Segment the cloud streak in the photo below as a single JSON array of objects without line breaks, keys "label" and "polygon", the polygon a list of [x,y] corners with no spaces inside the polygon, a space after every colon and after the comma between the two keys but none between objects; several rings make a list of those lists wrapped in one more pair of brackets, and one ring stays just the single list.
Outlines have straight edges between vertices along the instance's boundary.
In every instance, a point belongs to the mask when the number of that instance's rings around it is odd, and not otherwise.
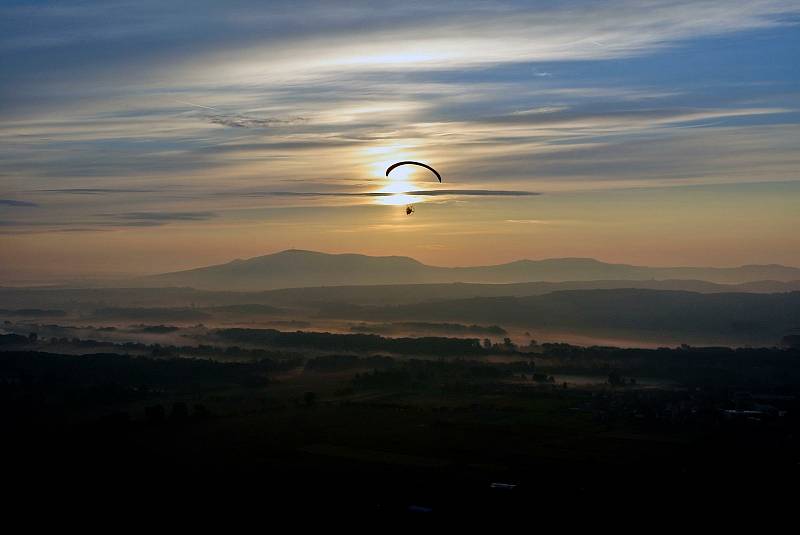
[{"label": "cloud streak", "polygon": [[488,197],[524,197],[541,195],[541,193],[528,191],[502,190],[470,189],[448,189],[444,190],[415,190],[396,192],[301,192],[285,191],[263,192],[253,192],[245,195],[250,196],[305,197],[388,197],[399,195],[404,195],[426,197],[451,196],[455,197],[462,196],[479,197],[483,196]]},{"label": "cloud streak", "polygon": [[261,118],[238,115],[210,115],[206,117],[211,123],[229,127],[250,129],[257,128],[266,128],[299,124],[309,121],[304,117],[280,118]]},{"label": "cloud streak", "polygon": [[7,199],[0,199],[0,206],[21,207],[38,207],[39,205],[33,202]]},{"label": "cloud streak", "polygon": [[213,212],[130,212],[118,214],[101,214],[102,216],[125,221],[163,223],[189,221],[206,221],[214,218],[218,215]]},{"label": "cloud streak", "polygon": [[74,195],[103,195],[118,194],[141,193],[154,193],[160,190],[148,189],[132,189],[110,188],[62,188],[60,189],[47,189],[35,190],[37,191],[47,193],[58,193]]}]

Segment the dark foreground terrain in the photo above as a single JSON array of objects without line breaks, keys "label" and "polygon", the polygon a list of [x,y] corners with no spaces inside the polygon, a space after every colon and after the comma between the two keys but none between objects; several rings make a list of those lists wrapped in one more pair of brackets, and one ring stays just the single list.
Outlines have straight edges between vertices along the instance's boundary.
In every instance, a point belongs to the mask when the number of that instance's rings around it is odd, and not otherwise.
[{"label": "dark foreground terrain", "polygon": [[642,509],[670,515],[695,511],[711,514],[733,504],[745,511],[783,511],[795,495],[800,466],[800,352],[796,349],[681,348],[654,350],[627,350],[547,344],[529,352],[499,345],[448,356],[315,351],[287,348],[206,346],[202,348],[112,344],[88,355],[69,350],[92,345],[79,339],[42,341],[6,334],[0,357],[0,417],[3,423],[4,483],[19,504],[39,507],[66,504],[73,512],[88,507],[145,515],[165,512],[197,518],[207,510],[274,516],[290,512],[349,516],[507,518],[511,515],[570,522],[560,514],[578,511],[621,520]]}]

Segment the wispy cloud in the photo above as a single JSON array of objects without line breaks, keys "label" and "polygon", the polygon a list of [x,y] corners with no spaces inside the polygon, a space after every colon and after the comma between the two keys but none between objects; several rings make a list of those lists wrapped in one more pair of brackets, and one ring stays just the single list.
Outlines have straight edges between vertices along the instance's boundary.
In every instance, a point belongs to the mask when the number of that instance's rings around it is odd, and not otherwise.
[{"label": "wispy cloud", "polygon": [[559,107],[546,107],[517,111],[510,114],[477,120],[489,123],[522,125],[569,125],[598,126],[618,124],[627,125],[681,123],[714,119],[787,113],[794,110],[783,108],[744,108],[722,109],[656,108],[606,110],[586,109],[576,109],[563,106]]},{"label": "wispy cloud", "polygon": [[133,189],[111,188],[61,188],[59,189],[46,189],[36,190],[40,192],[69,194],[76,195],[103,195],[118,194],[141,193],[153,193],[160,190],[146,189]]},{"label": "wispy cloud", "polygon": [[418,190],[410,191],[406,194],[414,196],[500,196],[524,197],[540,195],[542,193],[526,191],[502,190],[466,190],[453,189],[449,190]]},{"label": "wispy cloud", "polygon": [[208,115],[208,119],[210,123],[239,128],[270,128],[268,127],[291,125],[306,122],[308,119],[304,117],[280,118],[260,118],[248,116],[236,115]]},{"label": "wispy cloud", "polygon": [[445,189],[441,190],[413,190],[398,192],[304,192],[283,191],[263,192],[251,192],[243,195],[252,196],[317,197],[391,197],[400,194],[411,196],[429,197],[448,196],[456,197],[461,196],[477,197],[484,196],[499,196],[522,197],[539,195],[542,193],[527,191],[502,190],[468,189]]},{"label": "wispy cloud", "polygon": [[33,202],[7,199],[0,199],[0,206],[24,207],[38,207],[39,205]]},{"label": "wispy cloud", "polygon": [[118,214],[100,214],[106,217],[120,220],[129,221],[163,223],[179,221],[205,221],[213,218],[218,215],[213,212],[129,212]]}]

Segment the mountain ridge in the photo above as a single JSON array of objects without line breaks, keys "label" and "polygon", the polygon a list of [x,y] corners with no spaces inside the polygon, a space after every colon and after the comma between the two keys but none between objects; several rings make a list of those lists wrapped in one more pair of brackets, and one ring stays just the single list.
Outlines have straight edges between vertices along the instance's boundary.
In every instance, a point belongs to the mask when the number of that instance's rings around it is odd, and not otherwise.
[{"label": "mountain ridge", "polygon": [[507,283],[586,281],[595,280],[647,280],[690,279],[725,284],[737,284],[767,280],[786,282],[800,280],[800,268],[771,264],[753,264],[735,267],[654,267],[609,263],[590,258],[571,257],[535,260],[523,259],[496,265],[445,267],[428,265],[406,256],[372,256],[354,253],[332,254],[305,250],[291,249],[276,253],[245,259],[237,259],[227,263],[137,278],[133,280],[134,285],[187,286],[200,289],[253,291],[316,286],[452,283]]}]

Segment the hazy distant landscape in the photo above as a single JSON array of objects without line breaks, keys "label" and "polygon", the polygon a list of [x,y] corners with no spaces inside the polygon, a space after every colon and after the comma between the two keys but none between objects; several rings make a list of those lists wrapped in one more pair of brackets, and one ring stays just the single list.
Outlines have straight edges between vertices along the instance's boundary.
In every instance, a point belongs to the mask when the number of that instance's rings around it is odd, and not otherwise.
[{"label": "hazy distant landscape", "polygon": [[[500,326],[517,342],[526,343],[530,339],[604,344],[611,340],[628,346],[677,345],[684,343],[736,346],[779,346],[783,337],[800,329],[800,281],[791,279],[797,269],[779,266],[745,267],[722,270],[693,268],[650,268],[610,265],[584,260],[525,261],[493,268],[436,269],[405,259],[287,251],[246,261],[144,279],[147,283],[166,287],[76,288],[0,288],[0,297],[6,317],[22,319],[49,319],[69,325],[84,323],[114,324],[128,322],[258,326],[344,332],[359,329],[409,335],[429,335],[433,324],[443,325],[433,331],[463,337],[466,326]],[[656,278],[657,273],[668,275],[693,274],[738,281],[723,283],[710,280]],[[499,277],[501,272],[504,283],[468,282],[473,278]],[[453,282],[419,282],[439,272],[436,276]],[[294,287],[303,279],[315,283],[314,287]],[[650,279],[612,279],[628,274]],[[409,265],[418,266],[418,273],[405,269]],[[395,276],[402,282],[386,284]],[[527,281],[538,276],[549,280]],[[770,276],[787,280],[763,279]]]}]

